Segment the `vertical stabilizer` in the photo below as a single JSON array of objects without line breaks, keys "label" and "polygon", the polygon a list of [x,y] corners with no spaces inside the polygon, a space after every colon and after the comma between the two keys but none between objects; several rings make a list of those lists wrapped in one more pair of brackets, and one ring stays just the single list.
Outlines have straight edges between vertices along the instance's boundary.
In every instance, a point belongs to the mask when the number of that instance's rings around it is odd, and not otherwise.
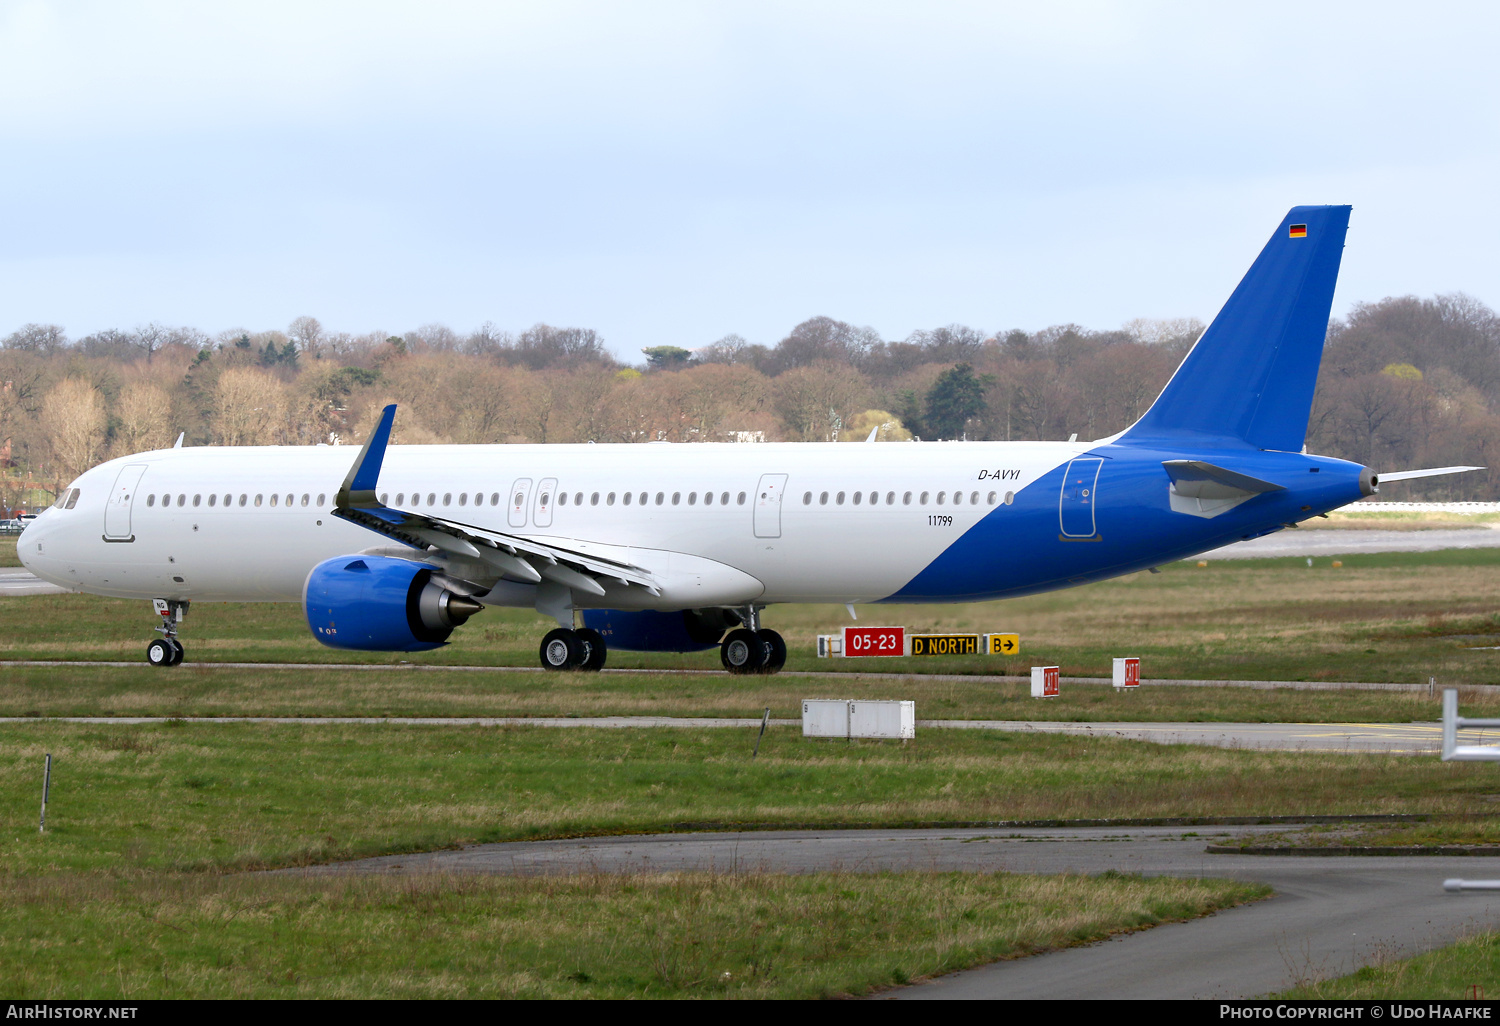
[{"label": "vertical stabilizer", "polygon": [[1147,413],[1118,440],[1125,443],[1178,444],[1214,440],[1268,450],[1299,451],[1303,446],[1351,208],[1347,206],[1302,206],[1290,210],[1248,272]]}]

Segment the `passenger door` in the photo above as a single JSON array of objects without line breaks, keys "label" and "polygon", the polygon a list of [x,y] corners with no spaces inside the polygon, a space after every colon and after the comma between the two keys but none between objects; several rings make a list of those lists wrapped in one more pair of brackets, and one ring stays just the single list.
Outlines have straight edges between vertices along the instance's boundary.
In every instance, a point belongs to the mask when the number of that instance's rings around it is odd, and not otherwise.
[{"label": "passenger door", "polygon": [[1096,534],[1095,514],[1097,485],[1103,459],[1094,457],[1083,457],[1072,460],[1066,469],[1059,500],[1060,529],[1063,537],[1080,539],[1093,538]]},{"label": "passenger door", "polygon": [[788,478],[787,474],[767,474],[761,476],[756,493],[754,511],[754,536],[758,538],[779,538],[781,534],[781,508],[782,500]]},{"label": "passenger door", "polygon": [[112,542],[131,542],[135,541],[131,528],[131,509],[140,481],[147,469],[147,465],[126,465],[119,473],[105,510],[104,540]]}]

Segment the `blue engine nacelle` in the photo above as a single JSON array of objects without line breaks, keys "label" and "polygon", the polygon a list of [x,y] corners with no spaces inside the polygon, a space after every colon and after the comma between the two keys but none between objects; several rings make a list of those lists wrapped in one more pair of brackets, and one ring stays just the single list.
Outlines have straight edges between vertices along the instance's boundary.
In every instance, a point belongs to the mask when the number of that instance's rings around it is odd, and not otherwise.
[{"label": "blue engine nacelle", "polygon": [[441,647],[453,630],[483,606],[472,600],[449,591],[433,580],[434,567],[419,562],[389,557],[351,555],[323,561],[311,571],[304,586],[304,608],[309,627],[317,640],[330,647],[368,651],[418,651]]},{"label": "blue engine nacelle", "polygon": [[740,618],[731,611],[719,609],[687,610],[670,612],[587,609],[583,611],[584,626],[600,631],[608,648],[638,651],[666,651],[681,652],[696,651],[716,647],[725,631],[740,624]]}]

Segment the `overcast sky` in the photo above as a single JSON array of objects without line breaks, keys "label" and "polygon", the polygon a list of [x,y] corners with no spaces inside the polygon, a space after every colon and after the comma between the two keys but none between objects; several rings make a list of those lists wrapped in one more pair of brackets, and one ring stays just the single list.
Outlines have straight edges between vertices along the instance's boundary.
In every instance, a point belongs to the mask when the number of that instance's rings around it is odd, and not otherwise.
[{"label": "overcast sky", "polygon": [[649,345],[701,346],[731,332],[771,345],[806,317],[824,313],[895,337],[955,321],[994,331],[1069,321],[1106,329],[1136,317],[1212,316],[1290,205],[1351,202],[1355,207],[1334,312],[1391,294],[1463,291],[1500,305],[1497,4],[826,3],[307,3],[0,2],[0,334],[29,321],[62,323],[72,336],[155,321],[207,330],[280,328],[308,313],[333,331],[406,330],[436,320],[464,332],[487,320],[514,331],[536,322],[595,328],[627,360]]}]

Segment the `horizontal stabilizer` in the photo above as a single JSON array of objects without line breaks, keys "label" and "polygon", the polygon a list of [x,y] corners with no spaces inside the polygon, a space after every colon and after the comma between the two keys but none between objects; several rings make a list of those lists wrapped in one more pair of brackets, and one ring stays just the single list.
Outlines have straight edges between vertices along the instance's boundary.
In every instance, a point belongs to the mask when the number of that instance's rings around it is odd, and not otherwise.
[{"label": "horizontal stabilizer", "polygon": [[1169,460],[1162,464],[1171,479],[1169,501],[1173,511],[1204,518],[1213,518],[1260,494],[1284,490],[1283,486],[1198,460]]},{"label": "horizontal stabilizer", "polygon": [[1406,471],[1390,473],[1381,473],[1377,477],[1381,483],[1386,483],[1484,470],[1488,468],[1469,466],[1457,466],[1451,467]]}]

